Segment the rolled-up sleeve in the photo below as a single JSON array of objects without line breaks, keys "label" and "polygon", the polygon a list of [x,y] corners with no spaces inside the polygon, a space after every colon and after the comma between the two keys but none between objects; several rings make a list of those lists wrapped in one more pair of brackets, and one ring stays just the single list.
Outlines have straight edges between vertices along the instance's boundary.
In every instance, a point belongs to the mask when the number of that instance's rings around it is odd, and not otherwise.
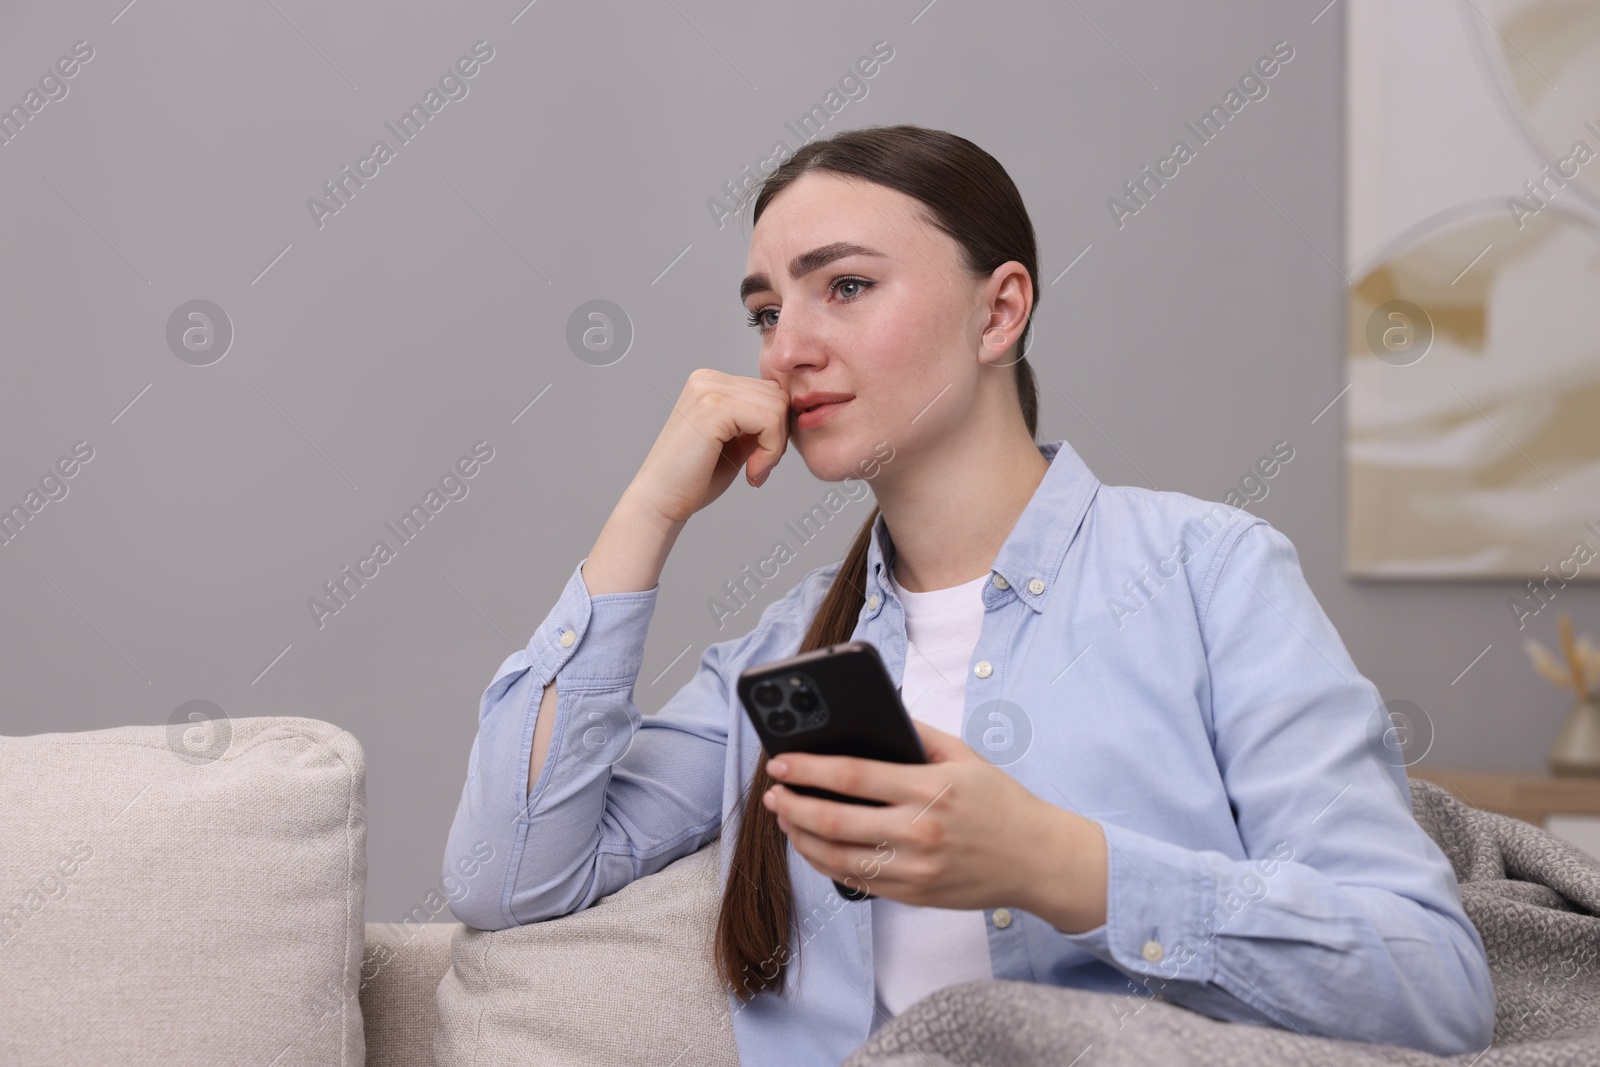
[{"label": "rolled-up sleeve", "polygon": [[[580,560],[554,606],[526,645],[504,660],[480,699],[478,730],[468,758],[467,777],[446,846],[443,884],[466,889],[450,903],[455,918],[478,929],[500,929],[570,914],[697,849],[719,834],[730,690],[722,668],[732,642],[710,645],[702,656],[695,676],[654,715],[644,715],[633,700],[659,586],[647,591],[590,595],[582,576]],[[530,792],[528,778],[534,731],[544,690],[555,679],[557,695],[550,750]]]},{"label": "rolled-up sleeve", "polygon": [[1066,939],[1132,976],[1151,993],[1216,1018],[1292,1029],[1305,1034],[1407,1046],[1442,1055],[1478,1052],[1492,1043],[1496,1000],[1483,942],[1461,905],[1458,883],[1448,859],[1414,820],[1403,763],[1383,750],[1382,697],[1355,667],[1341,639],[1305,582],[1293,544],[1281,532],[1259,519],[1233,534],[1209,598],[1197,607],[1210,675],[1215,754],[1247,858],[1181,846],[1122,826],[1100,821],[1108,846],[1107,922]]}]

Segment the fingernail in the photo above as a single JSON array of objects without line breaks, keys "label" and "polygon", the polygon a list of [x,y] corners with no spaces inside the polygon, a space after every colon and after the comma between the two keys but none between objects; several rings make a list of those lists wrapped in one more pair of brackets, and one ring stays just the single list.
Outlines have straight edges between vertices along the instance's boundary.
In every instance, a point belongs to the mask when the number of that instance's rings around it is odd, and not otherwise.
[{"label": "fingernail", "polygon": [[773,760],[768,762],[768,766],[769,773],[780,777],[788,771],[788,764],[782,760]]},{"label": "fingernail", "polygon": [[776,805],[776,799],[772,788],[763,794],[763,804],[769,809],[774,809]]}]

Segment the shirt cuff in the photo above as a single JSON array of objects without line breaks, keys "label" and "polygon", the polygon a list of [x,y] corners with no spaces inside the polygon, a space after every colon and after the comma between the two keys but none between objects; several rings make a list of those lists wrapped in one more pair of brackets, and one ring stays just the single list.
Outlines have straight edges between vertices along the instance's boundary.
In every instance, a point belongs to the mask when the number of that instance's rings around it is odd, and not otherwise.
[{"label": "shirt cuff", "polygon": [[1216,888],[1213,871],[1200,853],[1114,824],[1096,820],[1107,839],[1107,922],[1077,934],[1060,934],[1067,944],[1074,945],[1132,975],[1149,976],[1164,981],[1211,982],[1215,973],[1215,935],[1207,935],[1204,919],[1213,910]]},{"label": "shirt cuff", "polygon": [[[561,674],[561,688],[568,690],[591,690],[633,685],[642,667],[645,641],[656,604],[659,584],[649,590],[591,595],[581,573],[586,556],[574,569],[554,608],[535,631],[526,649],[528,658],[541,666],[543,678],[552,679]],[[594,639],[585,639],[594,630]]]}]

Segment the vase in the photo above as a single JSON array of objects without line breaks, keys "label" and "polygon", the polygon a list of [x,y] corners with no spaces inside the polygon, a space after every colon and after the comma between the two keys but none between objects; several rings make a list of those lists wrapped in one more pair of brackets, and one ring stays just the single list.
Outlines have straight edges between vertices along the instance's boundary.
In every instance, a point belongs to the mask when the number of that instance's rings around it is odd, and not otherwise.
[{"label": "vase", "polygon": [[1579,700],[1567,718],[1559,735],[1549,752],[1549,764],[1554,775],[1600,777],[1600,704],[1591,696]]}]

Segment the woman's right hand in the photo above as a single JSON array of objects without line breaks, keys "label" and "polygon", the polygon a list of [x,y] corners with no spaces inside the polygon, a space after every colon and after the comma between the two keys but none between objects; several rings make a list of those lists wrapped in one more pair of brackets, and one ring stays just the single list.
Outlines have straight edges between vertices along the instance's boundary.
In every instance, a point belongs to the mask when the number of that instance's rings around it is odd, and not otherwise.
[{"label": "woman's right hand", "polygon": [[627,491],[656,509],[664,519],[678,525],[722,495],[748,460],[747,480],[755,487],[762,484],[785,452],[789,435],[790,399],[783,387],[770,379],[735,376],[708,367],[691,372],[670,416]]}]

